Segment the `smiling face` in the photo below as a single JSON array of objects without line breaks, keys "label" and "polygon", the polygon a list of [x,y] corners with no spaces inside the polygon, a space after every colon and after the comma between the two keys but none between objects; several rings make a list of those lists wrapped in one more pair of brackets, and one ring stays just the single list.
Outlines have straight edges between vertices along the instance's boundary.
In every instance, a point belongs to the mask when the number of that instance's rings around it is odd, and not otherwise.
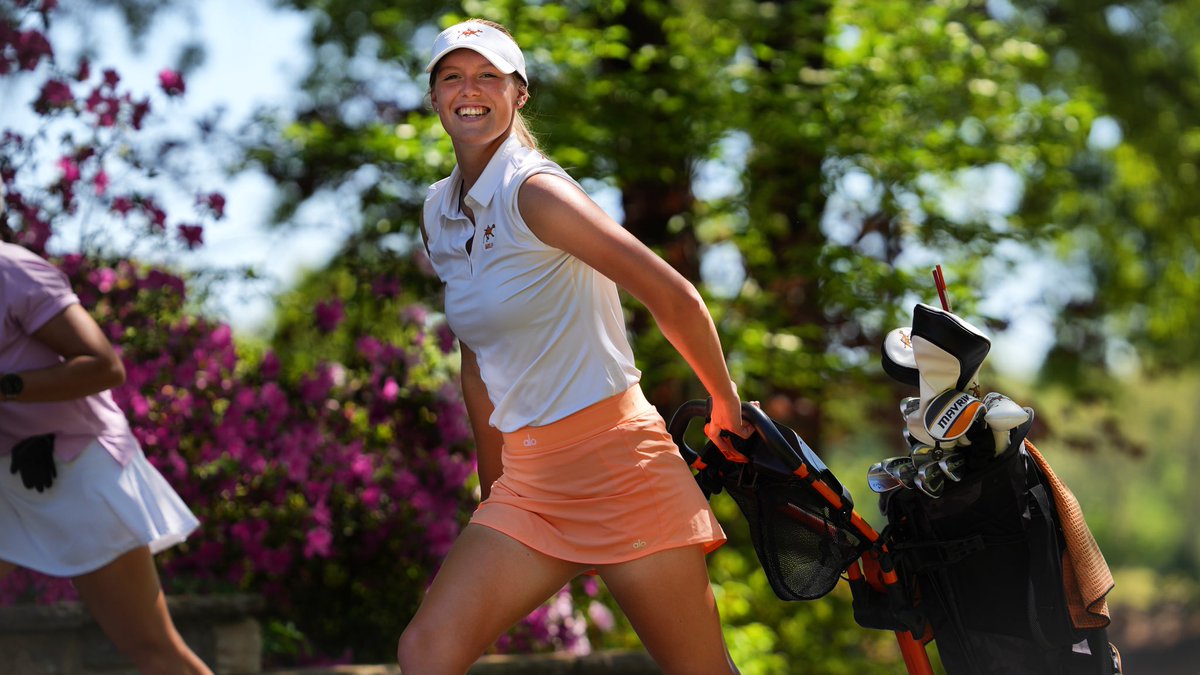
[{"label": "smiling face", "polygon": [[527,96],[519,79],[514,75],[503,73],[484,56],[470,49],[458,49],[448,54],[440,60],[433,74],[431,101],[437,112],[444,128],[451,137],[456,147],[499,145],[508,137],[516,110],[523,106]]}]

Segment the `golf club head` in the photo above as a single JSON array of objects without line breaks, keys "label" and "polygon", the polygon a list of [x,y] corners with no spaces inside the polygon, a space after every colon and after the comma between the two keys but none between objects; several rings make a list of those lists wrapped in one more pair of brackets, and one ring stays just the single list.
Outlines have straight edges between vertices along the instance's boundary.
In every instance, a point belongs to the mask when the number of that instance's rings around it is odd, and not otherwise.
[{"label": "golf club head", "polygon": [[984,411],[984,419],[988,426],[994,430],[1007,431],[1018,427],[1029,419],[1029,413],[1007,396],[994,392],[990,392],[983,398]]},{"label": "golf club head", "polygon": [[941,468],[937,462],[932,462],[924,465],[919,468],[913,482],[914,486],[929,497],[936,499],[941,497],[945,487],[945,475]]},{"label": "golf club head", "polygon": [[889,460],[884,460],[873,464],[868,468],[867,475],[867,483],[871,490],[881,494],[890,492],[905,486],[896,476],[885,469],[885,463]]},{"label": "golf club head", "polygon": [[902,483],[903,487],[910,489],[913,487],[913,481],[916,475],[916,469],[915,465],[910,457],[894,457],[883,461],[883,469]]},{"label": "golf club head", "polygon": [[903,327],[894,329],[887,334],[884,339],[881,352],[881,361],[884,371],[896,381],[915,387],[919,387],[919,374],[911,340],[911,327]]},{"label": "golf club head", "polygon": [[935,396],[930,402],[924,413],[924,423],[927,433],[936,441],[951,441],[959,438],[965,434],[978,416],[985,411],[982,402],[972,395],[964,391],[946,390]]},{"label": "golf club head", "polygon": [[900,402],[900,410],[902,419],[906,420],[920,408],[921,401],[919,397],[913,396],[904,398]]},{"label": "golf club head", "polygon": [[927,463],[939,461],[944,454],[944,452],[940,447],[921,444],[912,447],[909,455],[918,470]]},{"label": "golf club head", "polygon": [[943,455],[941,459],[938,461],[938,465],[947,479],[956,482],[960,482],[963,478],[963,471],[966,465],[966,457],[962,454],[958,452],[950,452]]}]

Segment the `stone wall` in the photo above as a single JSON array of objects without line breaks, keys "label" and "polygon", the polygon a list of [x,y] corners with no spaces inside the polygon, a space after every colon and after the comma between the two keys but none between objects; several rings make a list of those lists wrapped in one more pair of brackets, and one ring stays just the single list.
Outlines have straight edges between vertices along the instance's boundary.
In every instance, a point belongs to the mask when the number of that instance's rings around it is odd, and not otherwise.
[{"label": "stone wall", "polygon": [[[53,605],[20,605],[0,608],[0,675],[138,675],[103,633],[80,603],[62,603]],[[173,620],[190,647],[219,675],[263,675],[261,627],[256,617],[264,605],[259,597],[246,595],[178,596],[168,598]],[[661,671],[644,651],[607,651],[583,656],[560,654],[485,656],[471,668],[468,675],[660,675]],[[264,675],[400,675],[399,667],[392,665],[362,665],[273,671]]]},{"label": "stone wall", "polygon": [[[468,675],[661,675],[661,671],[644,651],[606,651],[582,656],[574,656],[563,654],[485,656],[468,671]],[[361,665],[313,669],[281,671],[272,671],[269,675],[401,675],[398,666],[375,666]]]},{"label": "stone wall", "polygon": [[[61,603],[54,605],[20,605],[0,608],[0,672],[6,675],[136,675],[134,670],[103,633],[80,603]],[[263,607],[262,599],[241,594],[197,597],[170,597],[168,601],[175,624],[191,648],[220,675],[253,675],[262,672],[261,661],[262,642],[260,625],[255,616]]]}]

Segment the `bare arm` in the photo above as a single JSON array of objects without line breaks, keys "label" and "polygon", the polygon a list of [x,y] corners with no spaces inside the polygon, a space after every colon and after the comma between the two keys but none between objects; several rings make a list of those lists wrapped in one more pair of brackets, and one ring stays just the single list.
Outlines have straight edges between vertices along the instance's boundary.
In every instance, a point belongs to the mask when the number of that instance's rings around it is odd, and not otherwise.
[{"label": "bare arm", "polygon": [[499,478],[502,472],[501,452],[503,443],[503,437],[500,431],[488,423],[494,408],[481,377],[475,353],[460,340],[460,350],[462,355],[461,382],[466,407],[476,446],[478,471],[481,490],[481,499],[486,500],[489,496],[492,483]]},{"label": "bare arm", "polygon": [[691,367],[713,399],[712,419],[705,429],[706,435],[728,453],[736,454],[730,444],[718,435],[724,429],[746,438],[753,430],[742,421],[739,397],[730,377],[714,323],[699,293],[691,283],[610,217],[584,193],[563,178],[547,174],[537,174],[526,180],[519,193],[519,211],[530,229],[545,243],[571,254],[609,278],[645,305],[666,337]]},{"label": "bare arm", "polygon": [[24,382],[23,392],[14,400],[25,402],[47,402],[77,399],[121,385],[125,379],[125,369],[112,345],[92,318],[79,304],[73,304],[33,333],[33,338],[41,342],[63,357],[63,363],[46,368],[18,372]]}]

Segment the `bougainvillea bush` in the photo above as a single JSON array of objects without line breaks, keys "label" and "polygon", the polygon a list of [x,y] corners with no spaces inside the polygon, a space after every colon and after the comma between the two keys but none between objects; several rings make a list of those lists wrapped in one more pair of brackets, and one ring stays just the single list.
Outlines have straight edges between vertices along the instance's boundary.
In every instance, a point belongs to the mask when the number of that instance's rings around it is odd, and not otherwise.
[{"label": "bougainvillea bush", "polygon": [[[0,175],[13,228],[21,244],[48,257],[67,274],[84,304],[117,347],[127,368],[127,382],[113,392],[148,457],[201,519],[201,527],[187,542],[158,556],[168,593],[253,592],[266,598],[267,664],[343,661],[391,661],[397,637],[476,502],[476,489],[469,429],[454,378],[456,344],[443,324],[383,272],[334,289],[299,310],[312,333],[308,341],[276,341],[281,351],[239,343],[228,325],[197,313],[187,294],[193,281],[158,263],[138,262],[139,251],[173,249],[184,253],[203,244],[204,229],[224,219],[225,195],[192,185],[195,177],[172,170],[172,157],[188,148],[175,136],[161,143],[144,140],[157,106],[187,91],[183,74],[164,68],[154,97],[128,92],[116,70],[94,68],[85,58],[66,65],[46,36],[58,4],[52,0],[0,3],[0,83],[30,92],[26,103],[37,121],[32,129],[0,129]],[[557,595],[497,644],[497,651],[589,650],[589,636],[612,622],[596,585],[581,582]],[[18,570],[0,583],[0,603],[74,600],[69,582]],[[68,224],[79,236],[73,251],[54,239]],[[346,312],[348,303],[370,311]],[[428,270],[410,259],[399,264]],[[129,242],[121,252],[111,242]]]}]

